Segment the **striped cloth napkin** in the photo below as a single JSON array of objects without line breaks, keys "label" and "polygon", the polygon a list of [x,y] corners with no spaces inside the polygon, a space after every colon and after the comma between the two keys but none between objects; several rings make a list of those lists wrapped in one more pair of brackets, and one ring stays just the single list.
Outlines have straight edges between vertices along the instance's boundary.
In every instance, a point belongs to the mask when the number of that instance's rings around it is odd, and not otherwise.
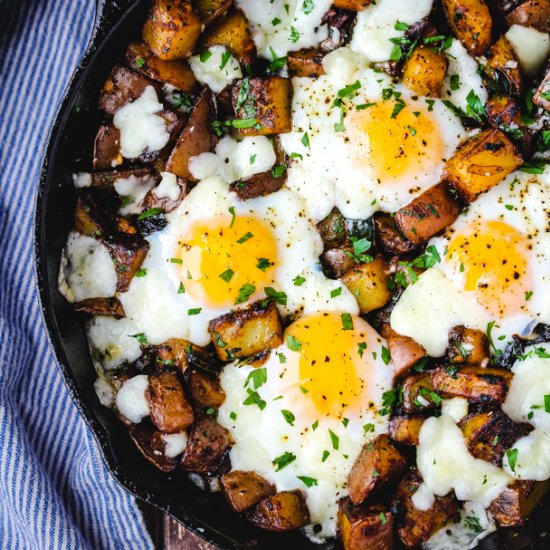
[{"label": "striped cloth napkin", "polygon": [[69,397],[49,346],[43,324],[34,280],[33,251],[33,222],[35,193],[46,140],[63,91],[86,46],[93,23],[95,4],[92,0],[0,0],[0,370],[0,549],[138,549],[153,548],[135,500],[118,485],[105,469],[92,435]]}]

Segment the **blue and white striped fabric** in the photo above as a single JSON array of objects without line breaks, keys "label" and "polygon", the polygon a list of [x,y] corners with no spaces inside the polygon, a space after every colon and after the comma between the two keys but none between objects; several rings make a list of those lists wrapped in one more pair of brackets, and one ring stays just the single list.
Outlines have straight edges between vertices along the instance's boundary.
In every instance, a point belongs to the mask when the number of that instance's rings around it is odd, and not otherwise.
[{"label": "blue and white striped fabric", "polygon": [[66,391],[45,334],[34,280],[33,257],[33,208],[38,176],[48,132],[64,89],[85,48],[93,23],[95,4],[92,0],[0,0],[0,380],[0,549],[138,549],[153,548],[135,501],[110,477],[103,464],[92,436]]}]

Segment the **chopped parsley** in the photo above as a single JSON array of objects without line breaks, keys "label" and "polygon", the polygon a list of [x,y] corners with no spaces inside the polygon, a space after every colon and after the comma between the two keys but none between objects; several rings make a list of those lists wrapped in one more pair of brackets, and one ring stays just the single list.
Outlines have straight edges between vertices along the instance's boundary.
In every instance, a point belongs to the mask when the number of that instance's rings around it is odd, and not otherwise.
[{"label": "chopped parsley", "polygon": [[266,407],[266,403],[260,396],[257,392],[248,388],[247,389],[248,396],[246,399],[243,403],[245,405],[256,405],[262,410]]},{"label": "chopped parsley", "polygon": [[274,302],[281,305],[286,306],[287,302],[287,294],[281,291],[277,291],[273,288],[267,286],[264,290],[267,297]]},{"label": "chopped parsley", "polygon": [[231,57],[231,53],[230,51],[226,49],[222,54],[221,59],[220,70],[223,70]]},{"label": "chopped parsley", "polygon": [[301,286],[307,280],[303,277],[298,275],[293,280],[294,286]]},{"label": "chopped parsley", "polygon": [[146,335],[143,333],[137,333],[139,334],[130,335],[130,337],[134,338],[142,345],[147,345],[148,343],[148,341]]},{"label": "chopped parsley", "polygon": [[255,286],[249,283],[245,283],[238,291],[238,295],[234,303],[236,305],[246,302],[250,297],[256,290]]},{"label": "chopped parsley", "polygon": [[351,315],[348,313],[343,313],[342,315],[341,313],[342,329],[345,330],[353,330],[353,321]]},{"label": "chopped parsley", "polygon": [[212,56],[212,54],[209,50],[203,51],[205,52],[200,53],[199,57],[201,62],[204,63]]},{"label": "chopped parsley", "polygon": [[285,420],[289,425],[294,426],[295,416],[291,411],[284,409],[281,412]]},{"label": "chopped parsley", "polygon": [[277,472],[284,468],[295,460],[297,456],[290,452],[285,452],[285,453],[276,458],[272,460],[273,465],[276,466],[275,472]]},{"label": "chopped parsley", "polygon": [[298,476],[296,477],[305,484],[308,488],[313,486],[314,485],[318,485],[318,480],[314,478],[306,476]]},{"label": "chopped parsley", "polygon": [[286,341],[288,346],[290,350],[294,351],[298,351],[302,348],[302,343],[298,339],[293,336],[289,334],[287,334]]},{"label": "chopped parsley", "polygon": [[511,471],[515,473],[515,469],[517,460],[518,453],[518,449],[507,449],[506,452],[506,459],[507,457],[509,468],[510,466]]},{"label": "chopped parsley", "polygon": [[229,268],[220,274],[219,277],[227,283],[229,283],[232,278],[234,274],[234,272],[233,270]]},{"label": "chopped parsley", "polygon": [[331,441],[332,446],[334,450],[338,450],[339,448],[339,438],[333,431],[329,429],[329,434]]},{"label": "chopped parsley", "polygon": [[367,343],[365,342],[360,342],[358,345],[358,350],[357,350],[360,357],[363,357],[363,355],[367,347]]},{"label": "chopped parsley", "polygon": [[251,381],[254,389],[257,389],[267,382],[267,368],[253,368],[247,377],[244,384],[245,388]]},{"label": "chopped parsley", "polygon": [[274,264],[270,260],[266,258],[260,257],[261,258],[257,258],[257,262],[256,267],[260,270],[264,272],[265,272],[267,268],[271,267]]},{"label": "chopped parsley", "polygon": [[243,244],[254,236],[251,232],[247,232],[240,238],[237,241],[238,244]]},{"label": "chopped parsley", "polygon": [[188,316],[199,315],[202,310],[202,308],[192,308],[187,310],[189,311],[187,312]]},{"label": "chopped parsley", "polygon": [[390,363],[391,359],[391,355],[388,349],[384,346],[382,346],[381,352],[381,356],[384,363],[384,364],[388,365]]},{"label": "chopped parsley", "polygon": [[163,212],[164,211],[160,208],[151,208],[146,210],[138,216],[137,221],[142,221],[140,220],[146,219],[150,217],[155,216]]}]

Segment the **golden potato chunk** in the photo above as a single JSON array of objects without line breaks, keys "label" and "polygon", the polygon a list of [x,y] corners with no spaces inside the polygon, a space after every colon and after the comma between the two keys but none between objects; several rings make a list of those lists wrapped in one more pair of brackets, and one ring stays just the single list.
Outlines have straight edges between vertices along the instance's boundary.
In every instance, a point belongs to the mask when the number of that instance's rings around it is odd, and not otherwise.
[{"label": "golden potato chunk", "polygon": [[76,303],[75,308],[76,311],[86,313],[93,315],[106,316],[111,316],[117,319],[125,317],[125,311],[120,301],[115,297],[108,298],[89,298]]},{"label": "golden potato chunk", "polygon": [[404,374],[422,358],[426,355],[424,348],[413,339],[409,337],[400,335],[392,329],[389,323],[384,323],[380,328],[380,333],[386,340],[394,368],[395,376],[398,377]]},{"label": "golden potato chunk", "polygon": [[418,95],[430,97],[440,97],[443,84],[447,70],[448,62],[445,54],[436,50],[431,47],[422,45],[414,49],[412,53],[403,66],[403,81],[406,86]]},{"label": "golden potato chunk", "polygon": [[282,322],[276,305],[272,302],[258,301],[244,308],[236,310],[212,320],[209,324],[209,331],[219,358],[225,361],[231,361],[235,359],[254,355],[279,346],[283,340],[283,333]]},{"label": "golden potato chunk", "polygon": [[405,412],[410,413],[427,410],[434,408],[441,402],[441,399],[435,391],[430,378],[430,373],[426,372],[427,373],[411,374],[406,376],[402,382],[402,396],[403,400],[402,407]]},{"label": "golden potato chunk", "polygon": [[208,25],[217,20],[222,18],[226,14],[233,2],[233,0],[194,0],[194,5],[206,25]]},{"label": "golden potato chunk", "polygon": [[334,7],[351,11],[362,11],[371,4],[372,0],[334,0],[333,5]]},{"label": "golden potato chunk", "polygon": [[377,213],[374,217],[375,241],[387,254],[394,255],[400,255],[411,251],[415,246],[403,236],[397,228],[393,217],[382,213]]},{"label": "golden potato chunk", "polygon": [[487,63],[484,68],[488,77],[494,79],[498,78],[496,72],[505,77],[509,84],[510,94],[516,96],[521,95],[523,88],[523,78],[520,65],[513,49],[507,38],[503,35],[491,46],[486,55]]},{"label": "golden potato chunk", "polygon": [[139,236],[126,234],[122,234],[115,235],[110,235],[104,242],[108,249],[115,266],[117,277],[117,291],[122,292],[126,292],[133,278],[141,266],[146,256],[149,249],[149,242]]},{"label": "golden potato chunk", "polygon": [[463,142],[447,162],[444,169],[443,178],[452,185],[462,199],[469,203],[473,202],[479,195],[487,191],[496,185],[509,174],[523,164],[523,159],[513,144],[503,132],[495,128],[491,128],[477,134]]},{"label": "golden potato chunk", "polygon": [[220,480],[223,492],[230,506],[235,512],[240,513],[250,508],[262,500],[274,494],[275,490],[272,484],[255,472],[251,471],[241,471],[235,470],[224,475]]},{"label": "golden potato chunk", "polygon": [[185,0],[154,0],[151,10],[143,29],[143,39],[153,53],[162,60],[172,60],[185,58],[191,54],[202,30],[202,21],[190,2]]},{"label": "golden potato chunk", "polygon": [[92,166],[94,170],[109,170],[123,163],[123,158],[120,152],[120,132],[113,124],[105,124],[100,126],[95,138],[94,143]]},{"label": "golden potato chunk", "polygon": [[447,356],[452,364],[465,363],[479,365],[486,362],[490,356],[489,341],[485,333],[475,329],[470,329],[463,326],[457,326],[449,331],[449,345],[447,351]]},{"label": "golden potato chunk", "polygon": [[485,105],[485,109],[489,123],[497,128],[502,125],[521,128],[523,125],[521,118],[522,114],[521,109],[516,99],[506,96],[494,96],[489,99]]},{"label": "golden potato chunk", "polygon": [[491,45],[492,21],[491,15],[488,6],[484,0],[443,0],[443,4],[447,20],[455,35],[469,52],[474,55],[479,56]]},{"label": "golden potato chunk", "polygon": [[541,32],[546,33],[550,33],[550,2],[547,0],[527,0],[509,12],[506,16],[506,21],[510,26],[516,24],[537,29]]},{"label": "golden potato chunk", "polygon": [[409,415],[399,415],[391,418],[389,425],[389,433],[391,438],[396,442],[407,445],[418,445],[420,430],[424,422],[425,418],[421,416]]},{"label": "golden potato chunk", "polygon": [[286,491],[277,493],[261,501],[253,508],[246,513],[246,517],[255,525],[263,529],[270,531],[287,531],[299,529],[310,522],[310,517],[308,508],[306,504],[305,499],[301,491],[298,490],[294,491]]},{"label": "golden potato chunk", "polygon": [[188,392],[192,402],[197,407],[203,409],[218,409],[225,402],[226,395],[221,385],[218,377],[197,370],[193,370],[188,374],[187,381]]},{"label": "golden potato chunk", "polygon": [[317,77],[324,74],[324,69],[322,63],[324,55],[322,51],[312,48],[310,49],[304,49],[289,53],[287,57],[287,64],[289,72],[292,76],[301,77]]}]

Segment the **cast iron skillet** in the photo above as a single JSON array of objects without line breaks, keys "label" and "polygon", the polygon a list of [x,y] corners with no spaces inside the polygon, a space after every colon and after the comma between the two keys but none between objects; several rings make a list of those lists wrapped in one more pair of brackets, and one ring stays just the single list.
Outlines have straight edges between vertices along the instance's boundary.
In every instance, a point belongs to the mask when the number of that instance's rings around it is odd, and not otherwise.
[{"label": "cast iron skillet", "polygon": [[[97,104],[100,89],[115,62],[121,58],[130,39],[138,36],[151,0],[98,0],[98,14],[90,44],[67,89],[57,118],[52,128],[42,170],[36,205],[35,250],[39,291],[48,334],[68,390],[95,436],[100,447],[107,467],[118,482],[136,497],[161,509],[207,540],[227,550],[255,546],[264,549],[331,549],[340,546],[333,541],[321,546],[308,542],[300,533],[274,534],[260,530],[230,511],[221,495],[203,492],[180,471],[166,475],[148,463],[131,442],[126,429],[109,410],[100,405],[93,388],[95,373],[89,354],[83,327],[84,317],[74,311],[57,290],[57,276],[61,251],[73,223],[75,195],[71,174],[77,170],[90,170],[93,139],[100,120]],[[546,540],[547,507],[540,508],[526,527],[520,530],[502,530],[485,539],[478,547],[483,550],[541,550],[550,547],[550,540]]]}]

